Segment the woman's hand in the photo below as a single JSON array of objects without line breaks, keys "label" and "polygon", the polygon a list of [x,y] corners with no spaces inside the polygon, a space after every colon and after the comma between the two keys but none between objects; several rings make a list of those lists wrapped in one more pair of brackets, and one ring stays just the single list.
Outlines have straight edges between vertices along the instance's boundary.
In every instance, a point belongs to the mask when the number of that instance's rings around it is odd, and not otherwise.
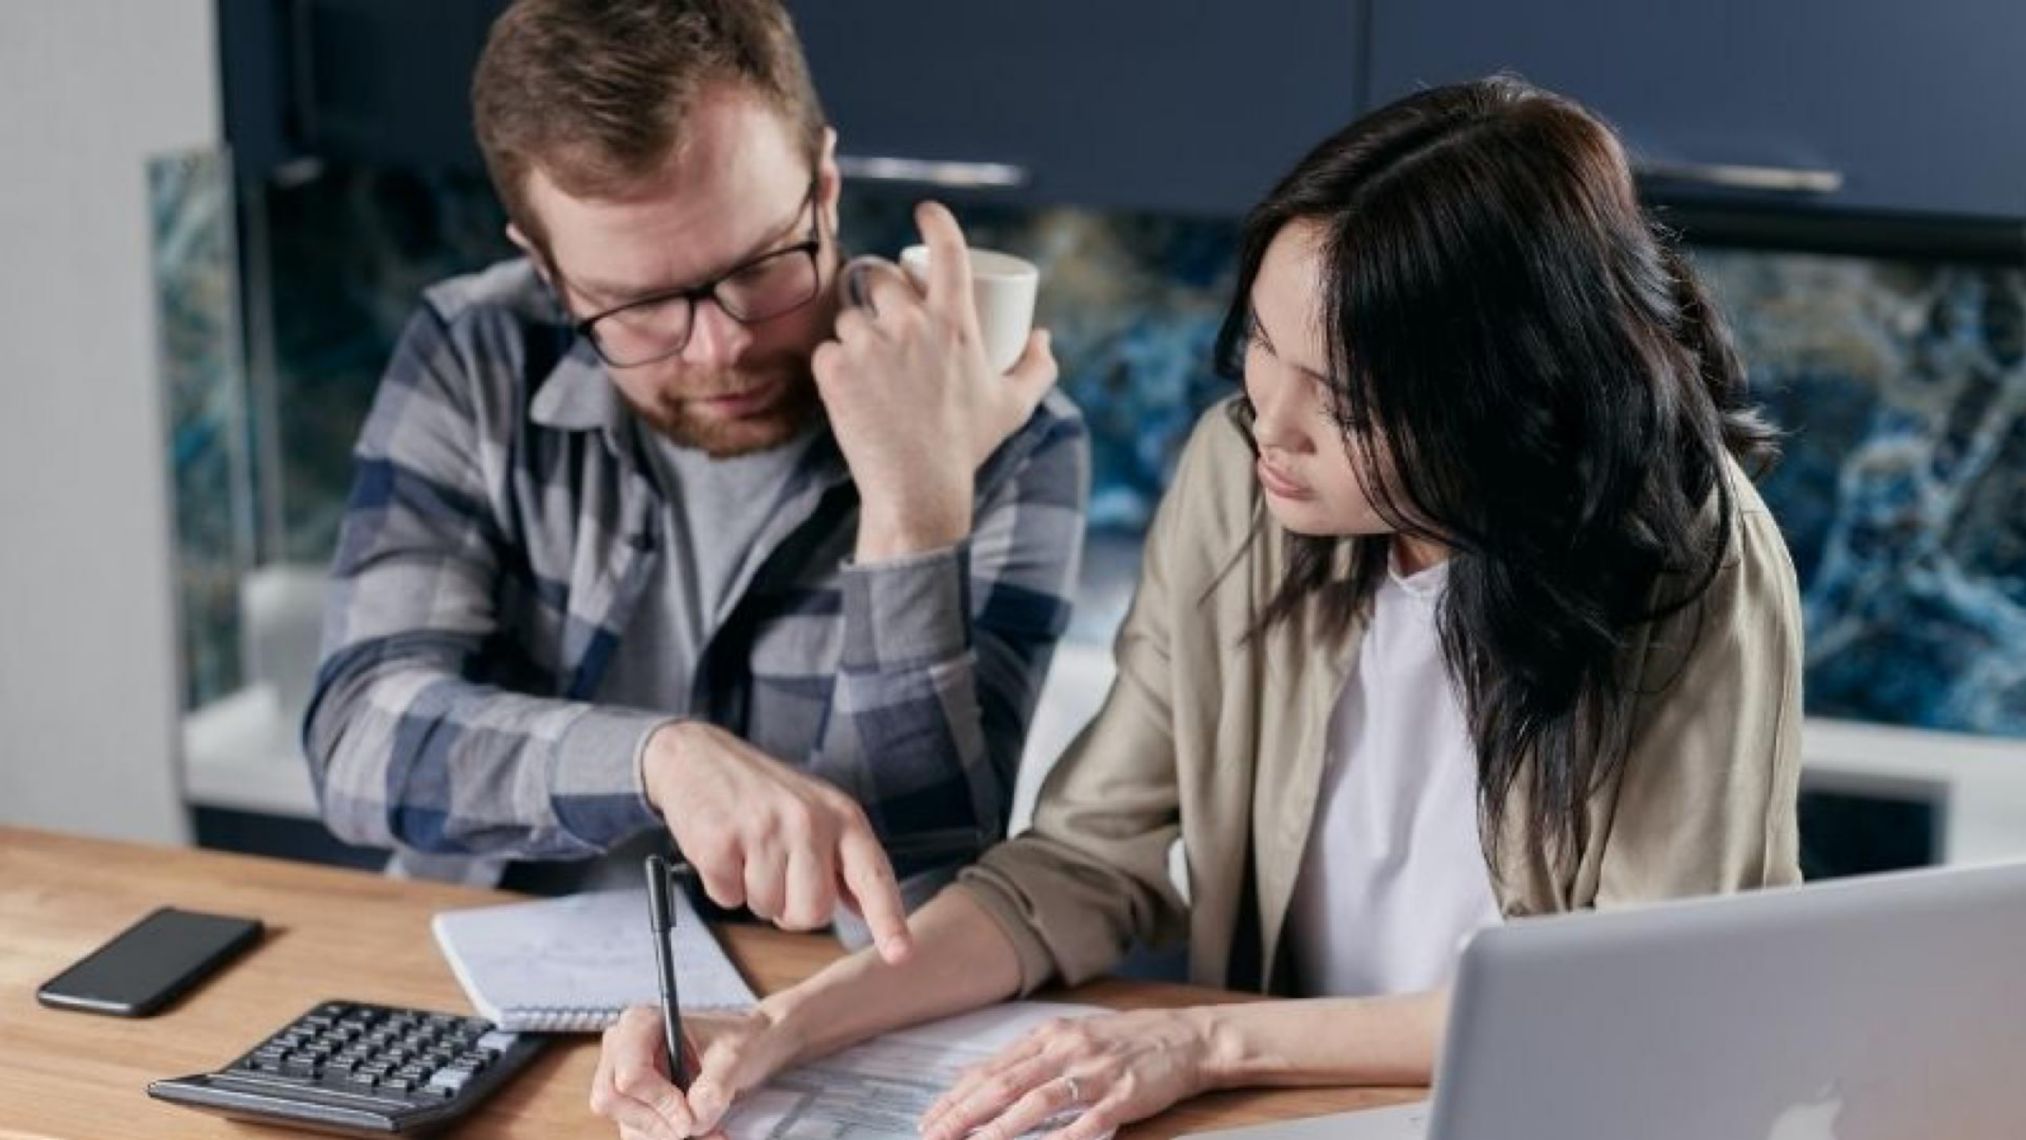
[{"label": "woman's hand", "polygon": [[660,1009],[643,1006],[629,1009],[604,1035],[590,1096],[592,1112],[617,1123],[622,1140],[672,1140],[703,1135],[718,1127],[734,1098],[760,1084],[793,1060],[797,1046],[773,1016],[763,1010],[737,1015],[688,1015],[683,1018],[686,1071],[695,1074],[686,1097],[670,1080]]},{"label": "woman's hand", "polygon": [[1084,1109],[1078,1120],[1052,1135],[1062,1140],[1093,1140],[1207,1090],[1213,1011],[1205,1009],[1143,1011],[1058,1020],[1039,1027],[995,1057],[969,1070],[921,1119],[923,1140],[951,1140],[974,1135],[983,1140],[1010,1140],[1071,1109]]}]

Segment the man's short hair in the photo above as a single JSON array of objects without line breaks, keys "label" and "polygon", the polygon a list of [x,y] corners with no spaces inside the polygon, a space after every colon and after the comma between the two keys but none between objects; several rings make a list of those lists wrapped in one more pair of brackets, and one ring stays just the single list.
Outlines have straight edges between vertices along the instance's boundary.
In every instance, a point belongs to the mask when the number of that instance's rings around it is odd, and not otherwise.
[{"label": "man's short hair", "polygon": [[537,168],[563,191],[579,197],[616,196],[661,169],[679,144],[682,123],[699,93],[723,82],[741,85],[779,110],[814,155],[827,125],[791,20],[780,0],[517,0],[493,24],[473,79],[472,99],[475,130],[491,179],[511,219],[537,243],[544,239],[525,197],[529,174]]}]

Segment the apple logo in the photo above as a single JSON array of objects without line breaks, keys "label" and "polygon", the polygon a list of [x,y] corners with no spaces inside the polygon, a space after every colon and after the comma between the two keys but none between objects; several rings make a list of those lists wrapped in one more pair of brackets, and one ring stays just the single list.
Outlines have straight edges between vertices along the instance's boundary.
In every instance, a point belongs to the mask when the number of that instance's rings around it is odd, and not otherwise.
[{"label": "apple logo", "polygon": [[1832,1081],[1811,1100],[1793,1105],[1785,1110],[1774,1120],[1765,1140],[1836,1140],[1836,1122],[1843,1109],[1844,1101],[1838,1090],[1836,1082]]}]

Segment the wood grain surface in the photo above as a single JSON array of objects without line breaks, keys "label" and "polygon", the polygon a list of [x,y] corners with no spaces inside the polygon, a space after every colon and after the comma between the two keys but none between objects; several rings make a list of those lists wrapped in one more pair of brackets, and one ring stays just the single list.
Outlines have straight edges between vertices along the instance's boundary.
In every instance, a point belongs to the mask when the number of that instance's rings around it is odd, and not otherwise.
[{"label": "wood grain surface", "polygon": [[[458,1012],[471,1008],[436,948],[428,923],[437,910],[516,900],[506,892],[397,880],[374,874],[201,850],[137,845],[0,827],[0,1136],[37,1138],[222,1137],[256,1140],[282,1130],[239,1124],[152,1100],[143,1091],[151,1079],[216,1069],[321,999],[345,998]],[[163,905],[261,918],[268,930],[260,945],[161,1015],[133,1020],[46,1009],[33,996],[39,985],[149,911]],[[467,1137],[605,1137],[615,1133],[587,1109],[588,1090],[597,1055],[596,1035],[578,1035],[551,1049],[454,1132]],[[1151,1138],[1416,1099],[1424,1090],[1249,1090],[1202,1097],[1125,1132],[1128,1138]],[[718,931],[731,956],[758,992],[773,992],[813,973],[840,953],[832,938],[728,925]],[[1255,999],[1193,987],[1110,980],[1043,996],[1127,1009]]]}]

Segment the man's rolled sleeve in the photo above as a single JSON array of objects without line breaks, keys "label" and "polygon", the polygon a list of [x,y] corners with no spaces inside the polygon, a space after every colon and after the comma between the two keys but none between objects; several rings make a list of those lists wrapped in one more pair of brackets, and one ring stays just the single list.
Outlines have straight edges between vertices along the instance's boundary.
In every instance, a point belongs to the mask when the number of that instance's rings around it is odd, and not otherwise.
[{"label": "man's rolled sleeve", "polygon": [[656,730],[676,720],[664,714],[591,706],[564,732],[556,747],[550,773],[550,799],[559,825],[586,844],[603,849],[661,823],[646,795],[643,766],[646,744]]},{"label": "man's rolled sleeve", "polygon": [[844,628],[841,668],[847,672],[868,672],[921,667],[962,655],[971,648],[969,544],[965,543],[879,562],[847,565],[842,576]]},{"label": "man's rolled sleeve", "polygon": [[1052,648],[1068,624],[1069,596],[1080,557],[1089,465],[1087,438],[1073,404],[1053,393],[1026,426],[980,469],[980,498],[971,535],[951,547],[844,569],[841,579],[841,642],[837,683],[816,772],[853,791],[886,835],[963,826],[995,839],[1006,829],[1021,749]]}]

